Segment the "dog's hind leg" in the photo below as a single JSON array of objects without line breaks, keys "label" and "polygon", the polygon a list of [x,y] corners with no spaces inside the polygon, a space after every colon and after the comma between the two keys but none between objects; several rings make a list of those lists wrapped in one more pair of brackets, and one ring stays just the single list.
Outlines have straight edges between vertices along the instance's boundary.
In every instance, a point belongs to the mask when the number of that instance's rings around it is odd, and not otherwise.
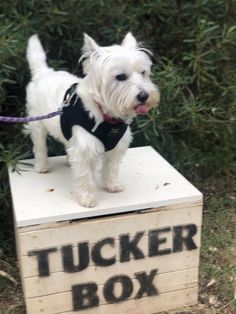
[{"label": "dog's hind leg", "polygon": [[42,123],[43,122],[31,122],[33,123],[29,123],[30,134],[33,144],[33,150],[35,158],[35,170],[40,173],[46,173],[50,171],[50,167],[48,162],[47,153],[47,149],[46,142],[47,132],[45,128]]}]

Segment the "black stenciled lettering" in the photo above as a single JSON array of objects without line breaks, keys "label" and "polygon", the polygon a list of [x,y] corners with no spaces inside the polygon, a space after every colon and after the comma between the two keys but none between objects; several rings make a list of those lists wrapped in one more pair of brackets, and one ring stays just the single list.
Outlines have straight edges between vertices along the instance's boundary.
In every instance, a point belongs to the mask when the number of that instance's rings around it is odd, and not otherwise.
[{"label": "black stenciled lettering", "polygon": [[145,257],[141,249],[137,247],[138,243],[144,234],[144,231],[140,231],[142,232],[137,232],[133,238],[131,240],[129,234],[120,235],[120,262],[126,262],[130,261],[130,255],[132,254],[134,257],[134,259],[142,259]]},{"label": "black stenciled lettering", "polygon": [[151,257],[160,255],[164,255],[172,253],[170,248],[160,249],[160,245],[165,243],[167,242],[167,238],[165,237],[160,237],[161,234],[166,233],[171,231],[171,228],[169,227],[165,227],[167,228],[164,228],[152,230],[149,231],[149,251],[148,255]]},{"label": "black stenciled lettering", "polygon": [[140,285],[140,287],[135,297],[136,299],[138,298],[142,298],[144,295],[145,294],[148,296],[152,296],[157,295],[159,294],[157,289],[156,288],[153,283],[153,280],[155,276],[157,273],[157,269],[153,269],[148,276],[146,273],[147,272],[141,272],[135,273],[135,276],[138,281]]},{"label": "black stenciled lettering", "polygon": [[28,256],[35,256],[37,257],[38,265],[38,273],[39,277],[45,277],[50,275],[49,260],[48,255],[49,257],[49,254],[57,251],[57,248],[55,247],[46,249],[38,250],[33,250],[28,252]]},{"label": "black stenciled lettering", "polygon": [[97,242],[94,246],[91,253],[94,263],[98,266],[109,266],[115,263],[116,261],[116,260],[115,256],[114,256],[110,258],[104,258],[101,254],[101,250],[104,245],[109,245],[112,247],[114,247],[114,238],[106,238],[102,240]]},{"label": "black stenciled lettering", "polygon": [[83,270],[87,268],[89,264],[89,251],[88,242],[82,242],[77,244],[78,261],[79,261],[77,265],[74,264],[73,250],[73,246],[71,245],[66,245],[62,247],[62,258],[64,271],[69,273],[82,271]]},{"label": "black stenciled lettering", "polygon": [[[128,276],[122,275],[116,275],[118,276],[111,277],[105,284],[103,290],[105,300],[109,303],[116,303],[127,300],[130,296],[132,293],[133,289],[133,285],[132,281]],[[120,284],[122,288],[121,294],[118,296],[115,295],[114,289],[116,284]]]},{"label": "black stenciled lettering", "polygon": [[99,298],[96,293],[98,288],[96,283],[92,282],[88,282],[88,283],[79,284],[75,285],[72,286],[72,294],[73,310],[76,311],[90,308],[95,307],[99,305]]},{"label": "black stenciled lettering", "polygon": [[[197,247],[193,239],[192,239],[195,235],[197,232],[197,226],[194,224],[188,224],[190,225],[177,226],[173,227],[173,252],[179,252],[183,250],[184,245],[186,246],[187,250],[193,250],[197,248]],[[188,233],[184,236],[183,233],[184,231]]]}]

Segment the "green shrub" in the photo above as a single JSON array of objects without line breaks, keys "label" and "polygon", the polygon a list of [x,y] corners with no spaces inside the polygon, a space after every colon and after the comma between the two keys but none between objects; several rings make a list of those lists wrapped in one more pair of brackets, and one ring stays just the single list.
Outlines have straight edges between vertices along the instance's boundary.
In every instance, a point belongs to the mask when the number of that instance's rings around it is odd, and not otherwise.
[{"label": "green shrub", "polygon": [[[0,115],[25,115],[25,87],[30,78],[25,56],[25,51],[28,37],[34,33],[38,33],[47,51],[50,64],[57,68],[62,68],[77,74],[81,71],[78,62],[84,32],[88,33],[101,44],[107,45],[121,41],[126,32],[131,30],[138,39],[154,52],[154,80],[160,87],[162,97],[159,113],[154,110],[149,117],[139,117],[133,127],[135,134],[134,145],[152,145],[158,150],[181,171],[190,178],[197,179],[217,174],[221,175],[235,170],[236,126],[236,59],[235,49],[236,41],[236,1],[224,0],[198,0],[194,1],[180,0],[147,0],[135,1],[83,0],[57,1],[53,0],[31,1],[10,0],[1,2],[0,7],[1,20],[0,31]],[[23,144],[22,150],[31,151],[31,144],[22,137],[20,125],[1,125],[0,132],[1,141],[7,149],[9,144],[18,147]],[[53,145],[50,154],[58,154],[57,146]]]}]

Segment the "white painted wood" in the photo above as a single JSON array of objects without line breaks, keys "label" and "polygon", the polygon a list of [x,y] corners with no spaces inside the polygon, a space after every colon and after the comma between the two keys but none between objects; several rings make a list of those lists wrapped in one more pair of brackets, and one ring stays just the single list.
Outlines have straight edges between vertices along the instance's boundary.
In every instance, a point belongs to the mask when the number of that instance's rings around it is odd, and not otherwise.
[{"label": "white painted wood", "polygon": [[[119,193],[111,194],[99,189],[97,196],[99,204],[94,208],[86,208],[79,206],[72,194],[72,180],[70,170],[66,164],[66,160],[65,156],[49,158],[52,168],[52,173],[42,174],[36,173],[32,167],[22,166],[22,169],[27,170],[18,174],[9,170],[11,189],[17,227],[67,220],[85,218],[150,208],[197,201],[202,201],[202,194],[180,174],[154,150],[150,147],[143,147],[129,149],[121,165],[120,179],[125,184],[125,191]],[[33,159],[26,162],[34,163]]]},{"label": "white painted wood", "polygon": [[192,223],[198,226],[201,226],[202,218],[202,212],[200,206],[184,203],[182,209],[173,209],[169,211],[157,211],[141,214],[130,214],[113,216],[85,221],[71,223],[62,226],[58,225],[58,228],[49,228],[20,233],[20,239],[21,255],[27,255],[29,250],[46,248],[68,244],[76,245],[79,242],[85,241],[89,239],[90,243],[94,243],[104,237],[114,237],[116,240],[120,234],[129,233],[133,235],[137,232],[143,230],[147,233],[148,230],[171,226],[190,224]]},{"label": "white painted wood", "polygon": [[[158,296],[149,297],[145,297],[140,299],[133,299],[115,304],[107,304],[101,305],[97,308],[93,308],[82,311],[79,313],[93,314],[109,314],[113,313],[118,314],[152,314],[177,308],[195,304],[197,303],[197,295],[198,287],[197,286],[189,288],[173,291],[165,293],[162,293]],[[40,314],[44,313],[51,314],[71,314],[79,312],[72,311],[72,304],[71,295],[69,292],[67,293],[50,295],[48,296],[33,298],[27,300],[27,314]],[[99,288],[101,289],[101,285]]]},{"label": "white painted wood", "polygon": [[[107,216],[95,217],[80,219],[63,221],[51,223],[47,223],[36,225],[21,227],[17,228],[18,232],[20,233],[24,233],[32,231],[47,229],[57,228],[70,225],[70,227],[72,223],[78,222],[89,221],[93,221],[93,219],[99,219],[99,222],[105,217],[105,219],[112,216],[115,217],[114,215],[107,215]],[[196,201],[194,202],[190,202],[179,204],[174,205],[163,206],[156,208],[150,208],[139,210],[134,211],[130,211],[127,213],[123,213],[127,215],[131,214],[133,215],[140,214],[144,214],[154,212],[168,211],[180,209],[181,210],[187,207],[191,211],[193,207],[198,208],[199,208],[200,213],[202,209],[202,201]]]},{"label": "white painted wood", "polygon": [[[199,207],[200,211],[201,210],[202,206],[202,201],[194,201],[196,202],[192,202],[168,205],[169,206],[163,206],[156,208],[149,208],[140,210],[132,211],[125,213],[126,215],[131,214],[141,214],[160,211],[169,211],[174,209],[178,209],[182,210],[184,208],[188,207],[189,209],[193,207]],[[71,225],[72,222],[78,221],[82,222],[83,221],[95,219],[99,219],[99,221],[103,218],[105,217],[103,216],[102,217],[94,218],[88,218],[75,220],[71,221],[71,220],[56,222],[51,223],[47,223],[36,225],[26,226],[22,226],[17,229],[19,233],[23,233],[31,231],[46,229],[51,228],[58,228],[64,226]],[[109,216],[104,216],[106,217],[110,217],[112,215],[107,215]]]}]

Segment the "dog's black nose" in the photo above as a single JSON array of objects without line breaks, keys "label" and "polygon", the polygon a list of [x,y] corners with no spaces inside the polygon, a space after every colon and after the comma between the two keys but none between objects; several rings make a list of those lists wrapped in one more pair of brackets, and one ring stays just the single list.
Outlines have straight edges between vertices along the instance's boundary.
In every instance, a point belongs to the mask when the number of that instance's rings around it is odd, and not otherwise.
[{"label": "dog's black nose", "polygon": [[137,95],[138,102],[139,101],[143,103],[148,99],[149,95],[147,92],[143,91],[141,92]]}]

